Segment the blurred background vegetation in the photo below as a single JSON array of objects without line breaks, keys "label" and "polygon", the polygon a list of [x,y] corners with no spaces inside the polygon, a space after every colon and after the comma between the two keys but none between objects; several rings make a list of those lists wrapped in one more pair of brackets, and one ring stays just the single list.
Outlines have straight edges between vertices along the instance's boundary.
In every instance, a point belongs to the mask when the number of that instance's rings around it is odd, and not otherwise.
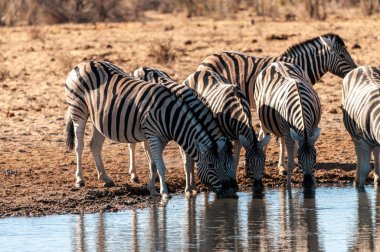
[{"label": "blurred background vegetation", "polygon": [[73,22],[73,23],[104,22],[119,22],[144,20],[144,13],[147,11],[158,11],[164,13],[186,13],[188,19],[197,16],[209,16],[217,19],[232,18],[237,18],[240,10],[252,10],[252,16],[267,16],[274,19],[282,18],[289,21],[302,18],[310,18],[319,20],[323,20],[328,17],[329,13],[339,14],[339,10],[343,8],[357,8],[364,15],[371,15],[380,10],[380,0],[0,0],[0,25],[6,26],[19,25],[51,24]]}]

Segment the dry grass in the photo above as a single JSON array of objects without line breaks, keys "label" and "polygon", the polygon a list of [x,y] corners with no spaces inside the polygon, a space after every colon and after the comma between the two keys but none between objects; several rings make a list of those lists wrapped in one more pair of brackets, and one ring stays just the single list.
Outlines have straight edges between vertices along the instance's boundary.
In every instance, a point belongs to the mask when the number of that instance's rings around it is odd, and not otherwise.
[{"label": "dry grass", "polygon": [[296,15],[301,17],[308,16],[314,19],[324,19],[330,12],[339,12],[342,8],[353,7],[362,8],[364,15],[370,15],[379,10],[379,0],[337,0],[333,1],[327,0],[217,0],[100,0],[14,0],[10,1],[6,0],[0,0],[0,24],[5,25],[16,25],[25,24],[29,25],[73,22],[77,23],[92,22],[118,22],[144,20],[144,12],[148,10],[158,10],[165,13],[185,12],[189,18],[195,16],[205,16],[220,19],[234,17],[240,10],[247,9],[252,10],[252,16],[268,16],[274,19],[292,17]]},{"label": "dry grass", "polygon": [[168,64],[174,61],[176,56],[175,53],[174,49],[172,45],[173,40],[174,39],[170,38],[168,39],[155,41],[150,43],[149,53],[148,57],[153,57],[156,63],[161,64]]}]

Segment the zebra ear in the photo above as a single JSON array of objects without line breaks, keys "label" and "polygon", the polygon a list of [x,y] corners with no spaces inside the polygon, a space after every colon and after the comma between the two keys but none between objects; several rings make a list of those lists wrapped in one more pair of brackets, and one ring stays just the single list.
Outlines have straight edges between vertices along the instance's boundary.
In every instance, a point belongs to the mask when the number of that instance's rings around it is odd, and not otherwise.
[{"label": "zebra ear", "polygon": [[268,145],[268,144],[270,140],[270,134],[268,134],[270,133],[266,134],[264,138],[261,140],[260,141],[261,145],[264,146]]},{"label": "zebra ear", "polygon": [[197,141],[195,141],[196,148],[198,149],[198,150],[202,155],[206,153],[207,149],[206,145],[204,145],[204,144]]},{"label": "zebra ear", "polygon": [[290,134],[292,139],[297,142],[300,142],[301,138],[291,127],[290,130]]},{"label": "zebra ear", "polygon": [[248,148],[250,144],[247,138],[243,135],[239,134],[239,142],[246,148]]},{"label": "zebra ear", "polygon": [[314,128],[309,138],[311,142],[315,143],[318,139],[320,135],[320,128]]},{"label": "zebra ear", "polygon": [[320,36],[319,37],[323,45],[327,47],[331,50],[332,49],[334,44],[335,44],[335,38],[334,36],[333,40],[331,40],[327,38]]}]

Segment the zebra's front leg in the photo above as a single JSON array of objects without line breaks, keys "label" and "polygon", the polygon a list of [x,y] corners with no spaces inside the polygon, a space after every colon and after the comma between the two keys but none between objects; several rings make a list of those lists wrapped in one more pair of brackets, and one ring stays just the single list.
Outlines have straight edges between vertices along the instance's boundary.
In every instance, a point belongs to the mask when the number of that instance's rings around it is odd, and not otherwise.
[{"label": "zebra's front leg", "polygon": [[[163,159],[163,151],[166,144],[165,144],[157,137],[151,137],[149,138],[148,139],[149,147],[152,159],[157,168],[158,176],[159,174],[160,184],[160,193],[164,201],[165,200],[169,198],[170,198],[165,180],[165,169],[166,171],[165,165]],[[148,188],[152,188],[152,181],[153,183],[152,179],[149,183]]]},{"label": "zebra's front leg", "polygon": [[[287,169],[289,168],[285,168],[285,138],[283,137],[278,138],[280,139],[279,148],[280,148],[279,153],[279,164],[278,162],[279,175],[286,175],[287,173]],[[292,156],[289,156],[289,152],[287,150],[288,156],[288,162],[289,164],[289,160],[292,159],[293,155],[292,153]],[[294,152],[294,147],[293,150]],[[287,167],[289,167],[288,165]]]},{"label": "zebra's front leg", "polygon": [[114,182],[108,176],[104,168],[104,163],[103,165],[101,154],[102,148],[105,138],[96,128],[97,127],[93,126],[93,133],[92,138],[90,142],[90,147],[93,157],[95,161],[95,164],[98,175],[98,179],[104,182],[104,187],[110,187],[115,186]]},{"label": "zebra's front leg", "polygon": [[234,140],[234,151],[235,165],[234,170],[235,174],[234,175],[234,179],[236,179],[236,175],[239,161],[240,157],[240,153],[242,145],[239,140]]},{"label": "zebra's front leg", "polygon": [[130,179],[131,183],[138,183],[139,181],[137,174],[136,176],[135,161],[135,153],[136,143],[130,143],[129,146],[130,159],[130,163],[129,172],[131,177]]},{"label": "zebra's front leg", "polygon": [[74,127],[75,141],[75,148],[77,163],[76,176],[76,180],[75,187],[81,187],[85,186],[85,183],[83,175],[82,163],[82,159],[81,159],[83,151],[84,145],[84,137],[85,127],[86,121],[80,120],[81,121],[73,122]]},{"label": "zebra's front leg", "polygon": [[294,154],[294,141],[290,138],[285,137],[285,142],[288,159],[287,162],[287,188],[289,189],[291,188],[291,184],[292,172],[294,168],[294,158],[293,160]]},{"label": "zebra's front leg", "polygon": [[380,183],[380,162],[379,158],[380,152],[380,147],[376,147],[373,149],[374,159],[374,183],[375,185],[379,185]]},{"label": "zebra's front leg", "polygon": [[143,145],[144,146],[144,150],[149,163],[149,169],[150,173],[149,176],[149,180],[147,184],[147,188],[149,191],[151,196],[159,196],[159,194],[156,190],[155,186],[157,175],[157,168],[153,160],[152,154],[149,146],[149,142],[146,140]]},{"label": "zebra's front leg", "polygon": [[180,150],[184,163],[185,178],[186,182],[185,193],[186,197],[189,197],[196,196],[198,192],[196,186],[195,187],[194,167],[194,161],[191,157],[186,154],[184,150],[180,147]]}]

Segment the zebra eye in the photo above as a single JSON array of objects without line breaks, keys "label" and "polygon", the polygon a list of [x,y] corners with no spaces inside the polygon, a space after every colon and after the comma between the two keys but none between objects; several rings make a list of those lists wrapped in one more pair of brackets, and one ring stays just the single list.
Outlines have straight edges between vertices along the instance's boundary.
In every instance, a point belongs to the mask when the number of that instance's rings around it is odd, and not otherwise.
[{"label": "zebra eye", "polygon": [[337,57],[341,58],[345,58],[345,55],[342,53],[341,53],[337,55],[339,56]]}]

